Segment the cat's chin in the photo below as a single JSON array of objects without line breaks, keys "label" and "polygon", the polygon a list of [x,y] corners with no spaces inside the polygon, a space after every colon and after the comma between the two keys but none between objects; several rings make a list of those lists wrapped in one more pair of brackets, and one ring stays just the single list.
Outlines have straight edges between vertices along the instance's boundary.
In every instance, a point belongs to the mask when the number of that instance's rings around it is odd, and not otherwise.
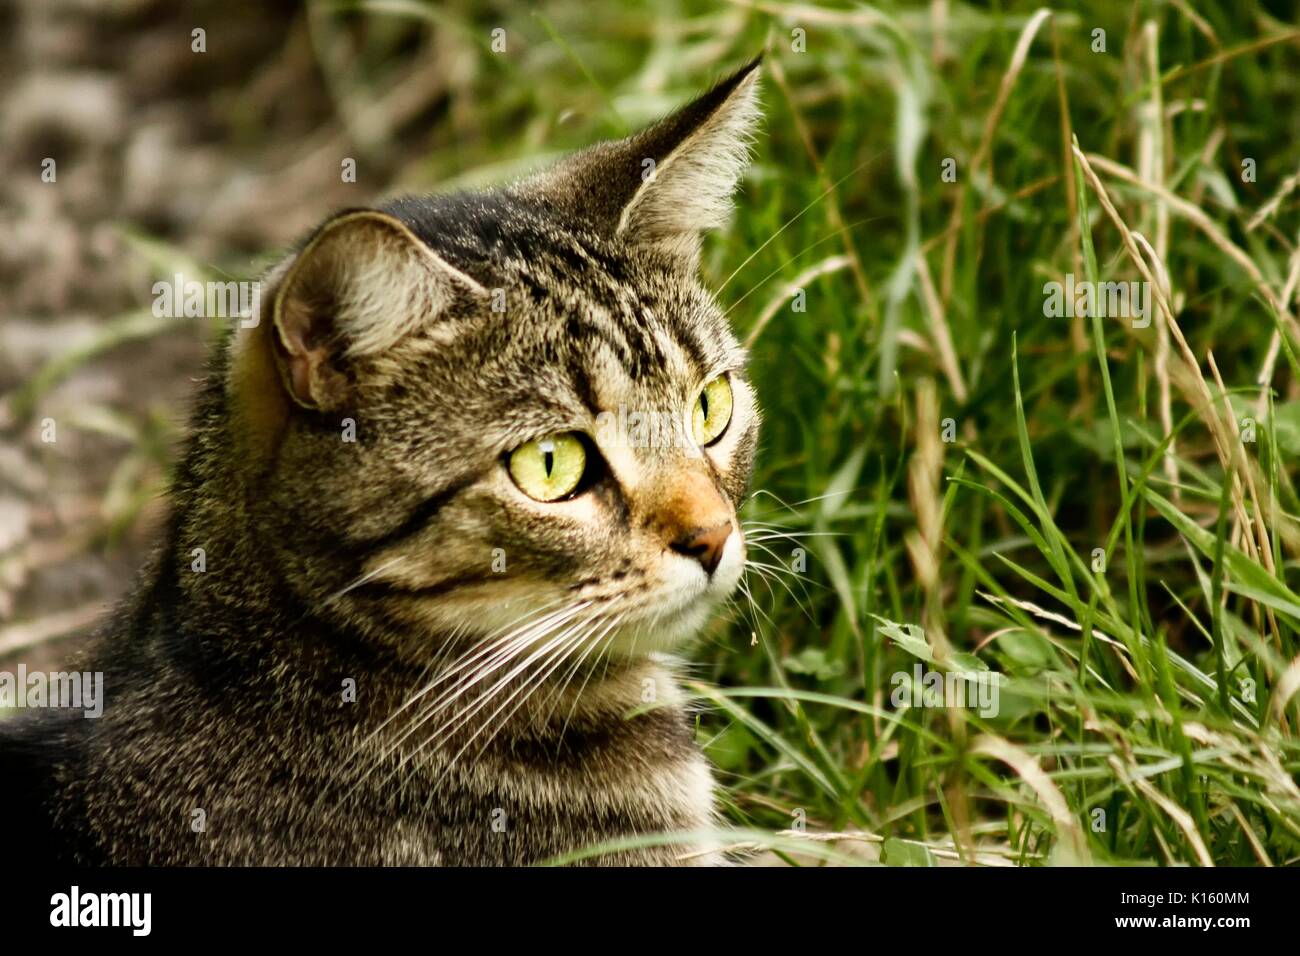
[{"label": "cat's chin", "polygon": [[704,599],[700,599],[687,606],[670,611],[647,615],[645,619],[626,623],[620,628],[611,645],[611,654],[621,657],[633,659],[674,650],[697,634],[707,622],[716,606],[715,602]]},{"label": "cat's chin", "polygon": [[683,559],[670,573],[660,594],[645,611],[619,628],[611,644],[611,654],[634,658],[673,650],[692,638],[706,625],[721,603],[737,589],[744,568],[745,552],[743,540],[737,536],[728,545],[718,566],[712,575],[704,574],[696,562]]}]

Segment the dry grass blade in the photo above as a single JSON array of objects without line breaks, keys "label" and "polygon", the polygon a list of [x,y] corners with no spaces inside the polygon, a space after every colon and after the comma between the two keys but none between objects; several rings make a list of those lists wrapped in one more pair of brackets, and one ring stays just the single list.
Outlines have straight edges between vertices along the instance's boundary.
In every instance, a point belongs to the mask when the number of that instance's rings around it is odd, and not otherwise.
[{"label": "dry grass blade", "polygon": [[[1036,11],[1022,30],[999,88],[997,96],[986,119],[982,136],[976,151],[969,164],[969,181],[974,182],[991,154],[994,136],[1012,91],[1027,59],[1030,47],[1042,24],[1053,12],[1047,8],[1041,8]],[[951,300],[957,241],[963,214],[963,198],[960,192],[956,194],[948,229],[949,237],[945,248],[941,278],[941,297],[945,303]]]}]

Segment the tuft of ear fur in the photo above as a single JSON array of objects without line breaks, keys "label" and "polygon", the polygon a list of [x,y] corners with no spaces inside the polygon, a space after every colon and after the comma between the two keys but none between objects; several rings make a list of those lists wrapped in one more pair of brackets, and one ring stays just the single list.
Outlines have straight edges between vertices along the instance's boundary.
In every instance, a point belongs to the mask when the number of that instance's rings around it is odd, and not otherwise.
[{"label": "tuft of ear fur", "polygon": [[351,389],[348,361],[387,350],[420,325],[446,310],[458,293],[484,294],[480,285],[445,262],[396,218],[380,212],[365,210],[343,213],[326,222],[288,266],[275,291],[270,309],[274,352],[285,389],[298,405],[317,410],[335,410],[346,405]]},{"label": "tuft of ear fur", "polygon": [[[681,112],[690,114],[690,132],[646,173],[644,180],[622,211],[616,232],[637,241],[662,242],[697,241],[700,232],[724,226],[732,211],[732,195],[749,160],[750,147],[761,113],[757,95],[758,67],[757,61]],[[633,139],[647,155],[655,151],[663,135],[653,126]]]},{"label": "tuft of ear fur", "polygon": [[760,58],[756,59],[696,100],[662,120],[625,139],[599,144],[572,156],[521,186],[523,190],[590,222],[605,234],[669,249],[686,257],[693,264],[698,255],[701,232],[724,225],[732,209],[732,194],[749,160],[749,149],[762,112],[757,98]]}]

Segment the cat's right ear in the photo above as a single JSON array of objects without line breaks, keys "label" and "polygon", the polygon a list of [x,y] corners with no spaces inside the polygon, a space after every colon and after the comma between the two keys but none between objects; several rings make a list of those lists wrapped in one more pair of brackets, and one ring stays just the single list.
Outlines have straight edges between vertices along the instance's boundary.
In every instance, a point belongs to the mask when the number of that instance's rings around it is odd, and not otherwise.
[{"label": "cat's right ear", "polygon": [[679,255],[690,271],[697,267],[702,232],[721,226],[731,213],[733,193],[748,162],[749,146],[760,118],[758,91],[761,56],[714,86],[711,90],[663,119],[622,140],[597,144],[520,183],[518,189],[587,222],[599,231],[634,245],[652,246]]},{"label": "cat's right ear", "polygon": [[288,265],[274,289],[266,314],[270,321],[266,336],[284,391],[296,405],[312,410],[335,411],[349,406],[354,386],[353,365],[356,359],[386,351],[421,324],[428,323],[447,310],[457,295],[484,295],[482,287],[438,256],[401,221],[382,212],[364,210],[344,213],[326,222]]}]

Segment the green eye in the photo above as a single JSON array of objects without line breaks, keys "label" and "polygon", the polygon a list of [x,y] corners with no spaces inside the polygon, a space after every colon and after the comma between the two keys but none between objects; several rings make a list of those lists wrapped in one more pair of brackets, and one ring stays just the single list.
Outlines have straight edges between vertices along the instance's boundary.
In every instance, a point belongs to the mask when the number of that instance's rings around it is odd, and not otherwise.
[{"label": "green eye", "polygon": [[726,428],[730,420],[733,407],[733,399],[731,387],[727,375],[722,375],[715,378],[706,384],[693,410],[692,421],[694,436],[700,446],[706,446],[717,440]]},{"label": "green eye", "polygon": [[571,432],[533,440],[519,447],[511,453],[508,466],[512,478],[523,492],[538,501],[552,502],[569,495],[578,485],[586,468],[586,451],[581,441]]}]

